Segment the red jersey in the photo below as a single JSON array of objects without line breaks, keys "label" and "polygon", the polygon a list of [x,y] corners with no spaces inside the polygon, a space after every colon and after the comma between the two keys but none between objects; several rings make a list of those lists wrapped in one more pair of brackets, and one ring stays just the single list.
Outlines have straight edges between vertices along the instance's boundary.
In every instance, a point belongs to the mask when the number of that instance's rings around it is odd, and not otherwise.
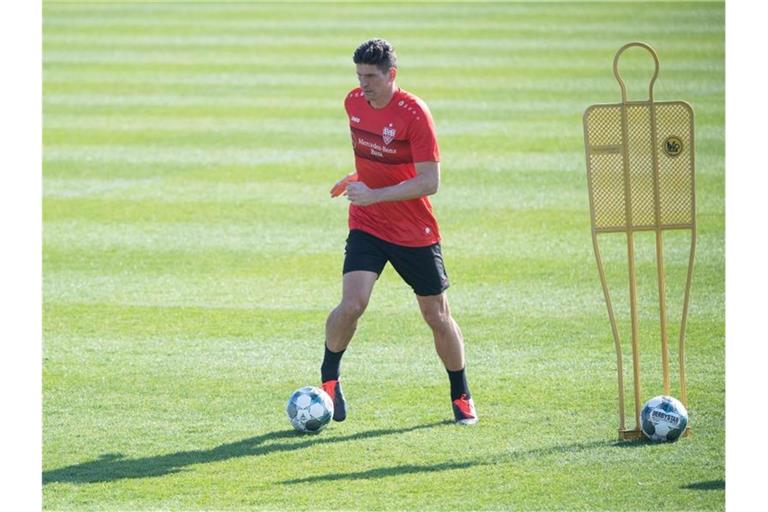
[{"label": "red jersey", "polygon": [[[380,109],[373,108],[367,101],[359,86],[348,94],[345,101],[345,108],[349,117],[352,142],[358,179],[372,189],[392,186],[416,176],[415,163],[425,161],[439,162],[439,152],[433,120],[426,104],[419,98],[399,88],[385,107]],[[425,197],[402,201],[382,202],[366,206],[349,205],[349,228],[361,230],[394,244],[413,247],[429,246],[440,241],[438,225],[429,200]]]}]

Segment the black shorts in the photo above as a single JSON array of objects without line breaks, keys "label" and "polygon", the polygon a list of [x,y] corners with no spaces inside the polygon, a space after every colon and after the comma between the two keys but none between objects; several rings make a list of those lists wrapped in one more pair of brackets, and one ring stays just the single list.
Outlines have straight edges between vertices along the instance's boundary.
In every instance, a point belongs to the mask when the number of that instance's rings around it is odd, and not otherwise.
[{"label": "black shorts", "polygon": [[369,271],[380,275],[387,262],[391,263],[393,267],[406,283],[410,285],[416,295],[422,296],[439,295],[449,287],[449,282],[445,268],[439,243],[424,247],[408,247],[394,244],[383,240],[360,230],[351,230],[346,242],[343,274],[353,271]]}]

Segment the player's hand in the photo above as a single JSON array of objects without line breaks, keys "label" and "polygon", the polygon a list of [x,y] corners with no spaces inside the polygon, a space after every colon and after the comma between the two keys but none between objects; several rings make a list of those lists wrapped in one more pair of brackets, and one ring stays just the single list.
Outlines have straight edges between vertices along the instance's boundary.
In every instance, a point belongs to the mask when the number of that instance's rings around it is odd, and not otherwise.
[{"label": "player's hand", "polygon": [[359,181],[348,184],[346,190],[348,200],[353,204],[360,206],[366,206],[378,202],[378,198],[375,190],[371,189],[362,182]]},{"label": "player's hand", "polygon": [[347,175],[335,184],[330,191],[330,194],[332,198],[336,197],[343,194],[346,194],[347,186],[350,183],[358,181],[358,176],[356,172]]}]

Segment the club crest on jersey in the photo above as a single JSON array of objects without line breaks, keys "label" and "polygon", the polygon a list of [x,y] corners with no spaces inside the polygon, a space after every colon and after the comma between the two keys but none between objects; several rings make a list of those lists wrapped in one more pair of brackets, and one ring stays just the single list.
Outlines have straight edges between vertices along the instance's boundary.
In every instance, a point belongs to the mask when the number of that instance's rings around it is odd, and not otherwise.
[{"label": "club crest on jersey", "polygon": [[395,138],[396,131],[393,127],[393,123],[389,123],[389,126],[383,128],[383,133],[382,137],[385,145],[387,145]]}]

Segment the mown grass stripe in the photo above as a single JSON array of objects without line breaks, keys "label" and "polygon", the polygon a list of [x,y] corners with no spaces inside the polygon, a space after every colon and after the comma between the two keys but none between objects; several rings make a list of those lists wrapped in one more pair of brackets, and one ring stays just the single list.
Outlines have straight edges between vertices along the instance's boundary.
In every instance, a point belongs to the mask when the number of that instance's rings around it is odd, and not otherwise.
[{"label": "mown grass stripe", "polygon": [[[220,69],[229,67],[272,66],[293,69],[296,65],[284,61],[278,56],[261,53],[258,47],[236,50],[230,49],[204,50],[194,49],[168,52],[166,47],[138,50],[129,41],[126,49],[117,49],[112,41],[85,41],[85,49],[71,50],[45,51],[43,62],[47,66],[72,67],[93,64],[110,64],[128,67],[137,64],[144,66],[163,64],[174,68],[195,67]],[[431,69],[454,69],[459,66],[475,70],[495,71],[499,68],[534,70],[558,70],[576,72],[583,71],[594,62],[594,58],[577,57],[553,54],[544,60],[540,54],[521,54],[513,51],[506,55],[479,55],[475,52],[455,52],[450,55],[437,55],[433,57],[412,57],[401,61],[401,66],[422,70]],[[302,70],[318,72],[332,70],[341,70],[350,75],[351,56],[333,56],[314,58],[301,66]],[[702,56],[675,63],[675,70],[692,71],[723,71],[724,63]],[[94,44],[109,44],[106,48],[93,49]]]},{"label": "mown grass stripe", "polygon": [[[227,52],[213,52],[208,55],[192,52],[187,54],[173,53],[100,51],[96,52],[63,52],[58,55],[48,52],[43,63],[47,72],[88,73],[99,73],[111,68],[115,71],[137,71],[146,72],[154,70],[160,73],[177,72],[191,73],[200,70],[224,72],[241,72],[245,70],[262,73],[288,74],[295,70],[295,66],[270,56],[264,56],[259,51]],[[578,59],[556,56],[544,59],[539,55],[529,57],[516,55],[486,58],[471,54],[440,57],[420,62],[406,61],[400,65],[408,69],[418,69],[422,71],[447,70],[460,67],[468,71],[492,73],[513,74],[522,71],[539,71],[543,74],[563,73],[567,72],[574,77],[593,75],[589,68],[600,58]],[[724,69],[724,64],[715,64],[704,58],[686,60],[665,71],[667,75],[686,73],[687,77],[721,73]],[[302,67],[303,74],[325,75],[332,72],[343,77],[351,76],[350,69],[351,58],[335,58],[324,62],[319,58]]]},{"label": "mown grass stripe", "polygon": [[[328,32],[353,36],[360,31],[348,22],[327,23],[309,22],[303,23],[264,21],[229,22],[225,23],[197,20],[193,21],[196,32],[227,32],[228,35],[215,36],[181,35],[191,23],[171,22],[143,17],[135,19],[125,19],[118,22],[111,18],[91,19],[73,18],[61,24],[68,30],[98,27],[99,32],[63,36],[55,33],[54,24],[49,27],[54,33],[44,38],[43,43],[52,42],[66,43],[75,42],[90,42],[94,39],[105,39],[117,42],[130,42],[130,37],[119,32],[128,29],[138,30],[161,26],[167,34],[180,33],[179,37],[151,35],[142,37],[141,41],[156,40],[164,37],[172,41],[189,38],[190,44],[198,44],[203,41],[219,44],[241,45],[244,41],[257,42],[268,41],[267,36],[278,36],[287,42],[304,43],[308,38],[302,34]],[[567,28],[559,28],[558,37],[575,37],[600,31],[608,38],[641,32],[647,37],[671,36],[678,31],[685,31],[688,36],[719,35],[723,27],[716,21],[703,22],[686,16],[673,26],[664,25],[653,21],[647,21],[636,24],[607,24],[603,22],[586,22],[572,25]],[[484,44],[494,38],[502,40],[501,36],[539,35],[539,39],[550,37],[553,24],[547,20],[532,22],[507,21],[486,22],[476,29],[482,31]],[[426,34],[456,30],[458,40],[471,39],[463,37],[460,30],[465,23],[463,19],[440,21],[424,19],[419,21],[399,22],[397,29],[405,38],[415,30]],[[384,21],[365,20],[365,26],[370,30],[390,30],[391,23]],[[114,35],[103,35],[102,28],[118,29]],[[546,48],[547,42],[538,42]],[[160,44],[164,44],[164,40],[160,39]]]},{"label": "mown grass stripe", "polygon": [[[44,185],[44,197],[65,199],[90,198],[103,200],[138,201],[148,200],[169,203],[200,201],[220,203],[255,201],[264,203],[329,206],[329,197],[315,186],[300,185],[288,182],[266,184],[257,182],[234,184],[186,180],[180,184],[158,178],[134,180],[108,180],[46,179]],[[497,209],[514,208],[523,209],[552,207],[564,204],[583,202],[583,190],[573,190],[570,183],[550,188],[543,188],[538,184],[531,186],[522,186],[513,192],[481,186],[449,186],[439,196],[439,203],[446,207],[462,209]]]},{"label": "mown grass stripe", "polygon": [[[257,72],[230,72],[214,73],[210,72],[172,73],[113,72],[89,71],[80,72],[47,70],[44,74],[44,83],[53,85],[70,83],[89,84],[107,84],[145,86],[176,86],[183,87],[228,85],[241,87],[266,86],[284,86],[298,90],[304,89],[314,90],[319,86],[334,86],[341,90],[351,90],[357,85],[347,76],[326,75],[321,76],[286,73],[263,75]],[[450,85],[450,91],[472,91],[480,88],[489,92],[507,94],[517,91],[575,93],[581,93],[605,90],[607,86],[604,78],[574,78],[569,80],[561,78],[530,78],[523,80],[513,80],[511,76],[477,78],[471,77]],[[725,84],[708,82],[700,83],[693,86],[689,79],[665,79],[665,87],[684,92],[693,89],[700,94],[723,93]],[[434,82],[426,78],[414,78],[407,81],[418,87],[432,86],[436,90],[445,89],[449,86],[434,87]]]},{"label": "mown grass stripe", "polygon": [[[185,135],[199,143],[201,147],[218,145],[221,138],[225,138],[233,144],[248,143],[261,134],[275,134],[315,136],[323,136],[337,139],[346,123],[334,119],[316,120],[307,119],[297,126],[284,118],[261,117],[252,119],[231,119],[225,116],[184,119],[159,117],[155,119],[111,116],[78,116],[58,115],[46,123],[44,138],[55,137],[63,143],[74,145],[83,140],[95,141],[103,137],[115,142],[135,136],[140,140],[173,136],[180,138]],[[444,120],[438,127],[438,134],[442,136],[466,135],[475,138],[490,135],[513,137],[519,140],[534,138],[552,140],[560,138],[560,134],[573,132],[573,115],[560,120],[542,121],[490,120]],[[722,141],[723,131],[721,126],[709,124],[697,127],[697,142],[703,145],[716,144]],[[208,138],[200,137],[199,134],[208,134]]]},{"label": "mown grass stripe", "polygon": [[[185,16],[180,16],[176,10],[169,11],[167,16],[146,16],[153,10],[143,9],[134,9],[127,11],[125,16],[116,16],[113,11],[100,16],[97,11],[88,11],[84,17],[80,12],[70,16],[59,14],[53,19],[46,19],[45,27],[65,27],[123,28],[138,29],[159,26],[168,29],[188,27],[191,23],[200,30],[207,28],[254,30],[283,32],[328,31],[350,30],[350,22],[356,21],[371,29],[390,28],[391,22],[383,18],[387,12],[397,16],[399,10],[383,6],[373,18],[356,10],[343,21],[319,18],[304,22],[279,19],[264,19],[233,16],[231,12],[209,12],[192,6]],[[630,27],[647,32],[670,29],[660,22],[661,18],[679,16],[677,26],[689,33],[722,33],[722,27],[711,16],[712,11],[717,12],[717,6],[696,6],[700,9],[691,9],[687,6],[666,5],[657,9],[648,8],[648,16],[634,22],[628,19],[626,24],[616,24],[612,27],[604,24],[614,16],[631,10],[619,5],[604,4],[604,13],[587,17],[574,5],[561,4],[555,9],[549,9],[547,15],[532,17],[520,16],[532,10],[524,8],[514,13],[514,7],[501,11],[505,15],[477,19],[472,25],[475,30],[483,34],[491,30],[527,31],[550,31],[554,25],[558,27],[558,35],[565,36],[578,33],[591,34]],[[434,14],[440,13],[444,16],[419,17],[399,19],[397,25],[398,30],[420,29],[457,29],[466,22],[465,14],[477,14],[477,10],[465,5],[456,5],[454,9],[441,10],[425,9]],[[580,23],[562,24],[568,18],[590,20]],[[487,4],[476,7],[488,13]],[[245,14],[256,14],[250,8]]]},{"label": "mown grass stripe", "polygon": [[[406,34],[397,34],[395,40],[400,48],[418,47],[427,50],[454,51],[463,52],[483,50],[496,51],[526,51],[531,52],[560,51],[569,53],[598,52],[611,54],[615,52],[617,43],[640,32],[630,30],[602,40],[542,38],[536,33],[527,34],[525,38],[514,32],[490,35],[434,40],[425,39]],[[234,35],[227,29],[212,30],[212,34],[201,35],[202,31],[195,27],[196,35],[192,36],[180,26],[178,36],[169,30],[164,30],[162,35],[141,35],[130,30],[128,35],[122,35],[118,31],[105,38],[100,28],[96,33],[101,34],[98,39],[94,39],[93,44],[120,43],[133,46],[168,47],[180,46],[186,48],[198,46],[209,48],[213,46],[267,48],[279,54],[290,54],[313,48],[317,42],[317,38],[283,33],[279,37],[264,35],[253,35],[249,29],[245,35]],[[683,41],[674,36],[674,30],[668,33],[656,35],[653,39],[663,41],[664,51],[702,57],[712,54],[724,56],[723,41],[714,41],[704,33],[695,42],[695,46],[691,46],[691,37]],[[350,56],[349,43],[345,41],[332,42],[327,50],[337,50],[332,53]],[[74,36],[66,35],[68,41],[82,43],[87,36],[83,35]],[[346,39],[356,41],[361,38],[361,33],[350,33]],[[225,30],[228,34],[220,34]]]},{"label": "mown grass stripe", "polygon": [[[162,107],[167,110],[176,107],[205,107],[186,111],[184,117],[227,119],[243,116],[243,109],[270,108],[278,107],[288,112],[300,110],[314,114],[323,114],[322,119],[327,121],[333,115],[344,120],[343,103],[340,95],[332,94],[310,98],[294,98],[286,94],[255,97],[230,92],[229,94],[212,94],[208,95],[192,94],[182,95],[167,93],[157,94],[77,93],[47,93],[43,102],[47,112],[59,107],[89,107],[89,111],[97,107]],[[507,116],[516,113],[535,113],[553,120],[571,119],[574,114],[581,115],[591,101],[588,97],[581,100],[566,96],[561,99],[528,99],[531,95],[500,98],[484,95],[469,100],[466,94],[449,99],[435,99],[429,103],[434,115],[439,112],[438,125],[446,118],[456,118],[464,120],[481,114],[484,118],[504,116],[512,124],[516,119]],[[694,102],[695,108],[703,103],[705,108],[697,108],[697,128],[712,115],[721,116],[716,122],[721,125],[725,110],[723,105],[710,100],[705,102]],[[605,92],[600,101],[606,103],[614,103],[620,100],[618,88],[603,85]],[[62,111],[52,118],[51,123],[61,116],[77,117]],[[164,116],[156,119],[160,122],[176,116]],[[153,120],[143,109],[139,114]],[[123,115],[138,113],[134,110],[126,110]],[[531,116],[531,120],[536,122],[537,117]],[[82,109],[78,108],[78,113],[82,114]],[[47,89],[53,88],[48,84]]]},{"label": "mown grass stripe", "polygon": [[270,147],[255,149],[232,148],[228,149],[202,149],[191,146],[155,146],[127,145],[123,146],[113,145],[86,145],[68,146],[50,145],[43,151],[43,162],[75,161],[88,162],[114,162],[129,161],[134,163],[151,164],[155,163],[162,164],[169,163],[202,165],[209,163],[247,164],[255,167],[308,159],[332,157],[340,151],[335,149],[310,148],[300,149],[277,149]]}]

